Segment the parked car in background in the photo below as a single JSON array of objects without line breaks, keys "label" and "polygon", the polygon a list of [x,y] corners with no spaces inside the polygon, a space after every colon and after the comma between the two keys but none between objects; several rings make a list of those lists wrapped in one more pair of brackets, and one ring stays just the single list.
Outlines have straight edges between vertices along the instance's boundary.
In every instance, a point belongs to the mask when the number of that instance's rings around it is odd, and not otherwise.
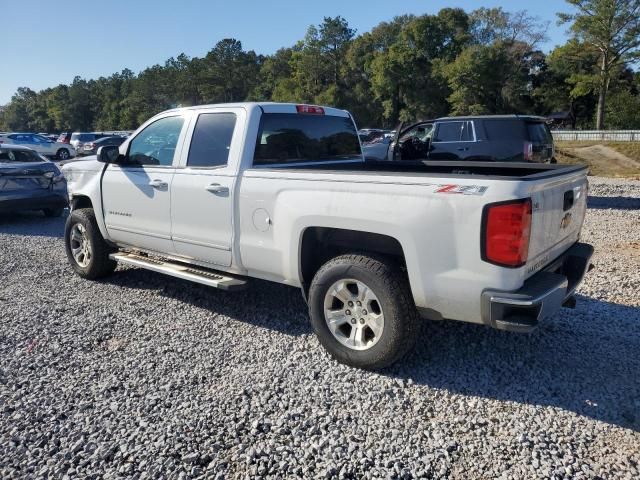
[{"label": "parked car in background", "polygon": [[94,132],[72,132],[70,140],[70,144],[80,153],[83,149],[85,144],[97,140],[106,136],[108,136],[107,134]]},{"label": "parked car in background", "polygon": [[358,132],[362,147],[362,151],[363,155],[366,160],[385,160],[387,157],[389,146],[393,139],[393,132],[389,130],[377,129],[363,129]]},{"label": "parked car in background", "polygon": [[494,116],[450,117],[416,123],[405,128],[401,128],[396,140],[390,146],[387,153],[388,160],[456,160],[555,163],[553,138],[544,118],[533,116],[511,115]]},{"label": "parked car in background", "polygon": [[122,144],[126,139],[126,137],[120,136],[112,136],[108,137],[104,137],[94,141],[85,144],[82,151],[77,153],[85,155],[95,155],[98,148],[102,146],[113,145],[118,146]]},{"label": "parked car in background", "polygon": [[71,145],[54,141],[40,135],[31,133],[10,133],[0,137],[0,144],[12,144],[24,146],[36,151],[38,153],[45,156],[62,160],[66,160],[76,156],[76,151]]},{"label": "parked car in background", "polygon": [[2,143],[0,147],[0,213],[10,213],[27,210],[41,210],[47,217],[60,216],[67,204],[67,198],[66,181],[56,165],[29,148],[17,145]]},{"label": "parked car in background", "polygon": [[70,144],[71,137],[72,133],[70,132],[64,132],[60,134],[57,139],[57,142],[62,143]]}]

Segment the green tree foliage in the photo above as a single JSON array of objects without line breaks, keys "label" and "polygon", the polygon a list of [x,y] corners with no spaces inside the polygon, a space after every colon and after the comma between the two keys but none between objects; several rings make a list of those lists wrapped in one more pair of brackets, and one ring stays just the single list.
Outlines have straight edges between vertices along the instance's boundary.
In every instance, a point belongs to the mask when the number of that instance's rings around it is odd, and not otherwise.
[{"label": "green tree foliage", "polygon": [[[610,125],[622,129],[638,125],[639,78],[628,66],[638,54],[638,0],[566,0],[577,8],[575,14],[562,16],[563,21],[571,22],[574,38],[545,55],[537,49],[545,37],[547,25],[525,11],[509,12],[499,8],[483,8],[470,12],[457,8],[446,8],[433,15],[404,15],[380,24],[358,36],[343,17],[325,17],[320,24],[310,26],[302,40],[265,57],[244,49],[237,39],[222,39],[202,59],[181,54],[160,65],[153,65],[136,74],[127,68],[108,77],[89,80],[76,77],[71,84],[52,87],[38,92],[21,86],[6,106],[0,108],[0,130],[48,131],[132,129],[158,112],[172,107],[248,100],[300,102],[332,105],[350,110],[361,127],[394,127],[398,122],[433,118],[450,114],[547,113],[569,110],[577,127],[592,126],[601,93],[612,92],[605,110]],[[607,70],[603,75],[603,57]]]},{"label": "green tree foliage", "polygon": [[594,75],[597,79],[598,103],[596,117],[596,129],[604,129],[606,108],[606,97],[609,90],[612,77],[617,68],[640,58],[640,0],[566,0],[576,9],[575,13],[559,13],[560,23],[571,23],[571,29],[576,39],[595,48],[599,55],[597,71]]}]

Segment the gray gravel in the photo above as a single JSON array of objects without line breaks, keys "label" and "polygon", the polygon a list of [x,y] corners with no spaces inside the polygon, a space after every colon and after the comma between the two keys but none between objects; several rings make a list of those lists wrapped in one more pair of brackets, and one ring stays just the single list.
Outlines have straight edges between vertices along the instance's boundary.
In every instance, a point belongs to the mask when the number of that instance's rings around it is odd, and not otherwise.
[{"label": "gray gravel", "polygon": [[312,334],[298,290],[258,281],[245,293],[230,294],[139,270],[121,268],[105,282],[88,282],[73,275],[65,260],[61,235],[64,221],[31,215],[0,218],[0,478],[243,478],[247,477],[362,478],[640,478],[640,182],[592,179],[590,205],[583,238],[597,247],[596,268],[581,289],[577,309],[557,314],[532,335],[517,335],[454,322],[424,323],[415,353],[384,373],[369,373],[338,365],[328,357]]}]

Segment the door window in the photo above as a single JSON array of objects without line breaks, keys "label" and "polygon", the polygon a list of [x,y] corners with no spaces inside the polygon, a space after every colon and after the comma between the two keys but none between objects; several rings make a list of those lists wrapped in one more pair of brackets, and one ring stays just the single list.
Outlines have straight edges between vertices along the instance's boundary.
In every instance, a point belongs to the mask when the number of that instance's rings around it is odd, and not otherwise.
[{"label": "door window", "polygon": [[431,137],[433,129],[433,124],[421,124],[413,127],[409,130],[404,133],[399,140],[400,142],[404,142],[412,138],[416,138],[421,141],[425,142]]},{"label": "door window", "polygon": [[23,134],[16,134],[8,136],[17,143],[21,143],[23,144],[27,143],[31,143],[31,135]]},{"label": "door window", "polygon": [[129,146],[128,159],[129,164],[136,165],[172,166],[176,147],[183,125],[184,121],[183,117],[175,116],[162,118],[149,125],[138,134],[131,142]]},{"label": "door window", "polygon": [[473,125],[471,121],[453,121],[451,122],[445,122],[438,124],[434,142],[451,142],[470,141],[474,141]]},{"label": "door window", "polygon": [[236,122],[236,115],[232,113],[206,113],[199,115],[194,131],[187,161],[187,166],[194,167],[215,167],[227,165],[231,142]]},{"label": "door window", "polygon": [[525,134],[522,121],[515,119],[487,119],[483,121],[488,141],[489,140],[501,141],[514,140],[523,140]]}]

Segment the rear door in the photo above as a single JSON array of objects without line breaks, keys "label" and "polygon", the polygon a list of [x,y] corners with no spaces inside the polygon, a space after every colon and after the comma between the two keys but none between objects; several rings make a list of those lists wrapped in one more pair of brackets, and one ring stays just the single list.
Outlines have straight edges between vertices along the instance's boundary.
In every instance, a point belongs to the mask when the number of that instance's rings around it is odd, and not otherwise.
[{"label": "rear door", "polygon": [[112,240],[124,244],[151,250],[162,253],[174,253],[174,248],[171,239],[171,217],[170,206],[172,182],[180,154],[186,130],[184,114],[173,112],[154,119],[135,135],[127,145],[126,160],[119,165],[109,164],[105,172],[102,181],[103,210],[107,229]]},{"label": "rear door", "polygon": [[213,108],[198,110],[192,120],[182,156],[180,168],[176,170],[172,185],[171,201],[172,238],[177,254],[195,260],[222,266],[231,266],[233,230],[233,212],[235,183],[242,144],[246,114],[243,108]]},{"label": "rear door", "polygon": [[437,122],[435,128],[430,147],[429,156],[429,160],[459,160],[467,157],[476,140],[474,125],[472,121],[462,120],[458,121],[447,121]]},{"label": "rear door", "polygon": [[35,150],[44,155],[54,155],[56,152],[54,143],[48,139],[42,136],[38,135],[32,135],[32,143],[31,147]]}]

